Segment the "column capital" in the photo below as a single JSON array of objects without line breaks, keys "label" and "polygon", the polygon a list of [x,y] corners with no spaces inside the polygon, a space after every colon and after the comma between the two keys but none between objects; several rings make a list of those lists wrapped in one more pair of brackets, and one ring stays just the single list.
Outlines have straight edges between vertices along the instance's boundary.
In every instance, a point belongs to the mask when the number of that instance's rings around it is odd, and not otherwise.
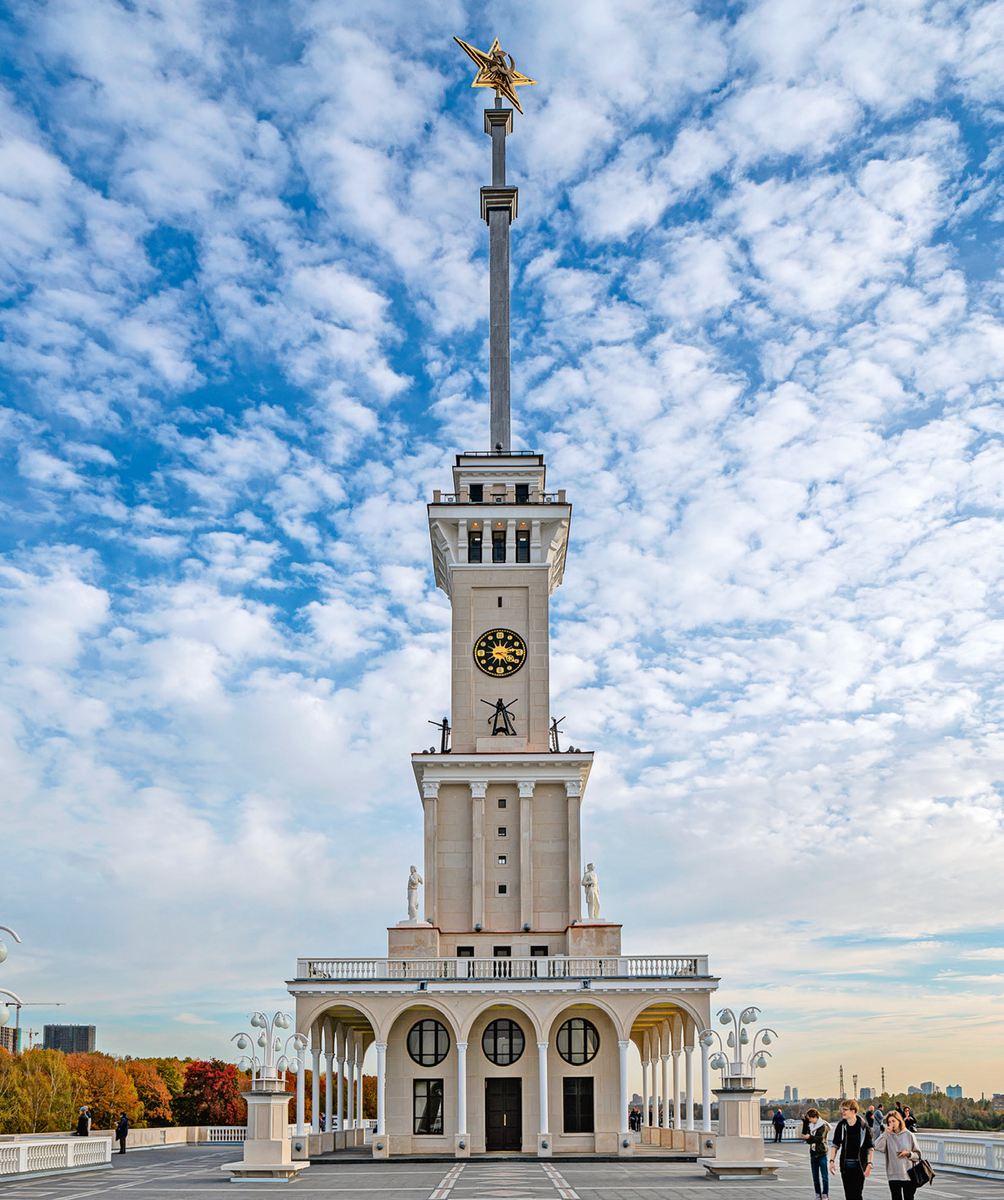
[{"label": "column capital", "polygon": [[679,1049],[673,1049],[671,1052],[674,1058],[678,1058],[682,1051]]},{"label": "column capital", "polygon": [[505,135],[511,134],[513,130],[513,108],[489,108],[484,110],[484,128],[487,135],[492,136],[493,127],[503,126]]},{"label": "column capital", "polygon": [[468,1042],[464,1041],[458,1041],[455,1043],[457,1050],[466,1050],[468,1047]]},{"label": "column capital", "polygon": [[517,784],[518,788],[518,793],[520,798],[532,798],[536,780],[519,780]]},{"label": "column capital", "polygon": [[626,1049],[630,1047],[631,1043],[630,1039],[626,1040],[618,1040],[617,1045],[622,1050]]},{"label": "column capital", "polygon": [[668,1062],[670,1056],[668,1052],[660,1055],[660,1059],[664,1062]]},{"label": "column capital", "polygon": [[581,778],[565,779],[564,784],[567,797],[581,797],[581,793],[582,785]]},{"label": "column capital", "polygon": [[386,1051],[387,1045],[388,1043],[384,1041],[376,1041],[374,1044],[378,1052],[382,1051]]},{"label": "column capital", "polygon": [[538,1050],[546,1050],[550,1044],[547,1041],[538,1041],[537,1044]]},{"label": "column capital", "polygon": [[422,783],[422,789],[423,799],[437,799],[441,780],[437,779],[423,778]]},{"label": "column capital", "polygon": [[477,799],[485,799],[486,791],[488,785],[487,780],[470,780],[469,785],[471,792],[472,798]]},{"label": "column capital", "polygon": [[502,211],[508,214],[510,222],[516,219],[518,210],[518,188],[507,186],[488,186],[480,188],[481,204],[481,217],[489,224],[491,211]]}]

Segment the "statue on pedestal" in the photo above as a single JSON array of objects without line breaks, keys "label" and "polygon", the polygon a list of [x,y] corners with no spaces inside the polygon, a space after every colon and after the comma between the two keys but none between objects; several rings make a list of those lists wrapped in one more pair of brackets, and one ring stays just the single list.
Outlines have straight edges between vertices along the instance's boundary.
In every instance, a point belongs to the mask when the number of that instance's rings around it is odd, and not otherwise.
[{"label": "statue on pedestal", "polygon": [[584,888],[587,913],[591,920],[599,920],[600,906],[598,880],[593,863],[588,863],[582,879],[582,887]]},{"label": "statue on pedestal", "polygon": [[418,888],[424,881],[417,871],[416,866],[411,865],[407,887],[408,903],[408,921],[418,921],[419,905],[419,899]]}]

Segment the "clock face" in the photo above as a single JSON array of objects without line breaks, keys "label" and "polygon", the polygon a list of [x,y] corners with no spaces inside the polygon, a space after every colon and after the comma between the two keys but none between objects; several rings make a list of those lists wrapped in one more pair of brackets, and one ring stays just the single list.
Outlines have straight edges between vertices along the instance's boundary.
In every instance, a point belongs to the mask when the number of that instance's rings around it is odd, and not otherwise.
[{"label": "clock face", "polygon": [[474,648],[475,663],[482,672],[494,677],[505,677],[513,674],[523,666],[526,659],[526,644],[520,636],[512,631],[504,629],[494,629],[486,632],[476,642]]}]

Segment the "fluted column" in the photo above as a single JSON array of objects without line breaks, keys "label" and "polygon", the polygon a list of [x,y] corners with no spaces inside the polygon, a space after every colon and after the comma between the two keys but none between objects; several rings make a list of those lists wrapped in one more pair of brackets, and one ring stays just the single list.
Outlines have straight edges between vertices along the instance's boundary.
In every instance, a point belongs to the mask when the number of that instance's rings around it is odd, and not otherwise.
[{"label": "fluted column", "polygon": [[386,1052],[387,1042],[376,1042],[377,1060],[377,1134],[384,1137],[386,1133]]},{"label": "fluted column", "polygon": [[467,1074],[466,1061],[467,1043],[458,1041],[456,1044],[457,1054],[457,1136],[467,1135]]},{"label": "fluted column", "polygon": [[539,1133],[545,1136],[548,1132],[548,1080],[547,1061],[548,1041],[538,1041],[538,1082],[540,1115],[539,1120]]},{"label": "fluted column", "polygon": [[631,1044],[629,1040],[618,1040],[619,1058],[620,1119],[620,1132],[625,1134],[629,1129],[628,1063],[628,1050]]}]

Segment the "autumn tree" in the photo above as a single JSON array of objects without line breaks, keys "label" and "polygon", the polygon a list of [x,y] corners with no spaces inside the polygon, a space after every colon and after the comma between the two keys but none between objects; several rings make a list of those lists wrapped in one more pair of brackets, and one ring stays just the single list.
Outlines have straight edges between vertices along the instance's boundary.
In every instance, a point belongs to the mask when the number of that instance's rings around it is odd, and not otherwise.
[{"label": "autumn tree", "polygon": [[27,1120],[27,1098],[22,1083],[22,1073],[19,1061],[0,1047],[0,1133],[19,1133],[24,1131]]},{"label": "autumn tree", "polygon": [[173,1100],[173,1111],[178,1124],[186,1126],[213,1125],[217,1126],[242,1125],[246,1123],[246,1103],[241,1095],[242,1090],[250,1090],[248,1077],[239,1073],[235,1065],[214,1059],[210,1061],[193,1061],[186,1067],[183,1091]]},{"label": "autumn tree", "polygon": [[71,1073],[65,1055],[59,1051],[34,1048],[23,1052],[17,1059],[21,1072],[21,1085],[24,1093],[25,1121],[22,1132],[51,1132],[72,1130],[75,1126],[79,1108],[84,1103],[85,1081]]},{"label": "autumn tree", "polygon": [[155,1066],[157,1071],[167,1088],[172,1098],[178,1095],[184,1089],[184,1080],[185,1064],[177,1059],[173,1058],[157,1058],[150,1060]]},{"label": "autumn tree", "polygon": [[131,1059],[122,1064],[125,1071],[132,1079],[142,1106],[142,1124],[149,1126],[165,1126],[173,1123],[173,1116],[171,1104],[172,1096],[164,1080],[158,1072],[154,1062],[147,1060]]},{"label": "autumn tree", "polygon": [[72,1074],[82,1079],[84,1083],[84,1103],[90,1107],[94,1129],[108,1129],[114,1127],[121,1113],[125,1112],[132,1123],[141,1121],[143,1109],[133,1079],[112,1057],[99,1053],[74,1053],[66,1055],[66,1064]]}]

